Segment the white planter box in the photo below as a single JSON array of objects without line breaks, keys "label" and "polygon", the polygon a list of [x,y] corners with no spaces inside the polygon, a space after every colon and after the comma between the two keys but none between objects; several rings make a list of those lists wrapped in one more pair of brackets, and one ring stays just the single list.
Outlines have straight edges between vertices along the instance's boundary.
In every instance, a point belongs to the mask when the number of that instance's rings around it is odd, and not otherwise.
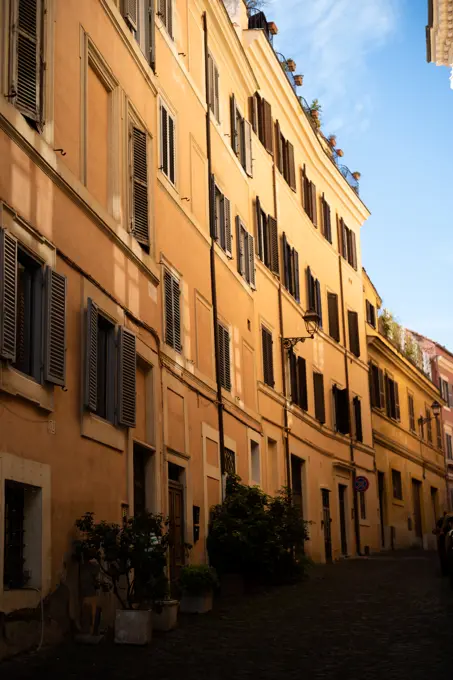
[{"label": "white planter box", "polygon": [[152,612],[148,610],[117,610],[115,620],[115,643],[119,644],[142,645],[150,644],[152,637]]},{"label": "white planter box", "polygon": [[213,591],[208,592],[203,594],[195,595],[183,593],[180,605],[180,610],[182,613],[201,614],[211,611],[213,604]]},{"label": "white planter box", "polygon": [[152,621],[154,630],[166,632],[174,629],[177,625],[177,619],[179,604],[179,600],[167,600],[157,603],[160,609],[161,606],[162,608],[161,612],[153,611],[153,617]]}]

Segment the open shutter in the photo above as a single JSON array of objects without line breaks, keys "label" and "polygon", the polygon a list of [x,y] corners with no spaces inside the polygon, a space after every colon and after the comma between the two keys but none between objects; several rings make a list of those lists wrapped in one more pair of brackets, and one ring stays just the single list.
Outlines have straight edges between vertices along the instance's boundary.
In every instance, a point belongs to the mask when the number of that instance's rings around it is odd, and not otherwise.
[{"label": "open shutter", "polygon": [[85,368],[86,372],[85,387],[85,406],[94,413],[97,409],[97,384],[98,362],[98,307],[92,299],[88,298],[86,317],[86,364]]},{"label": "open shutter", "polygon": [[158,0],[159,2],[159,11],[158,13],[162,21],[165,26],[167,25],[167,0]]},{"label": "open shutter", "polygon": [[302,206],[306,211],[306,205],[305,200],[306,202],[305,191],[305,183],[306,177],[305,164],[301,169],[300,173],[301,195],[301,200]]},{"label": "open shutter", "polygon": [[138,0],[123,0],[124,13],[124,17],[130,27],[135,31],[137,30],[138,26]]},{"label": "open shutter", "polygon": [[319,325],[321,329],[323,325],[322,308],[322,302],[321,285],[319,280],[315,280],[315,290],[316,306],[316,310],[318,314],[319,318]]},{"label": "open shutter", "polygon": [[349,434],[350,430],[349,417],[349,412],[348,393],[347,389],[338,389],[338,386],[335,391],[336,403],[336,410],[337,430],[341,433],[345,435]]},{"label": "open shutter", "polygon": [[293,248],[293,264],[294,286],[294,296],[297,302],[300,303],[300,282],[299,263],[299,259],[298,252]]},{"label": "open shutter", "polygon": [[216,205],[216,187],[215,178],[213,173],[210,178],[210,227],[211,237],[217,241],[219,240],[220,233],[219,224],[220,215],[216,214],[218,213]]},{"label": "open shutter", "polygon": [[385,384],[386,382],[383,370],[379,368],[378,371],[378,376],[379,398],[379,408],[385,409],[386,403],[386,393]]},{"label": "open shutter", "polygon": [[253,176],[253,169],[252,146],[252,127],[248,120],[244,120],[244,134],[245,156],[245,170],[248,176],[251,177]]},{"label": "open shutter", "polygon": [[236,228],[237,250],[237,256],[238,272],[244,277],[246,270],[245,255],[244,242],[243,231],[241,223],[239,216],[236,216]]},{"label": "open shutter", "polygon": [[256,92],[255,95],[249,97],[249,119],[252,125],[253,130],[258,136],[259,132],[258,128],[259,124],[258,108],[259,106],[259,96]]},{"label": "open shutter", "polygon": [[66,277],[47,266],[46,273],[46,291],[45,354],[44,375],[45,381],[61,386],[65,386],[66,350]]},{"label": "open shutter", "polygon": [[148,0],[148,46],[149,62],[151,67],[155,72],[156,68],[156,47],[155,24],[155,0]]},{"label": "open shutter", "polygon": [[392,404],[390,387],[388,374],[386,372],[384,375],[385,394],[385,398],[386,410],[387,416],[392,417]]},{"label": "open shutter", "polygon": [[280,272],[279,262],[278,241],[278,233],[277,222],[274,217],[268,216],[268,224],[270,247],[270,268],[272,272],[278,276]]},{"label": "open shutter", "polygon": [[398,384],[395,380],[394,383],[394,389],[395,409],[395,414],[396,420],[400,421],[401,419],[400,410],[399,395],[399,391]]},{"label": "open shutter", "polygon": [[316,311],[315,288],[315,282],[313,277],[311,273],[311,269],[308,265],[306,270],[307,290],[307,294],[308,310],[312,311]]},{"label": "open shutter", "polygon": [[316,187],[313,182],[310,183],[311,199],[311,211],[312,213],[311,218],[314,226],[316,227],[318,226],[317,205],[317,198]]},{"label": "open shutter", "polygon": [[356,396],[353,400],[354,411],[355,423],[355,433],[357,441],[362,442],[363,440],[362,422],[361,407],[361,402],[360,398]]},{"label": "open shutter", "polygon": [[214,113],[217,120],[220,121],[220,102],[219,79],[219,72],[217,66],[213,62],[213,71],[214,103]]},{"label": "open shutter", "polygon": [[283,174],[283,148],[279,122],[278,123],[278,119],[275,123],[276,148],[276,164],[279,171]]},{"label": "open shutter", "polygon": [[175,156],[176,150],[175,141],[175,122],[172,116],[168,115],[168,127],[169,149],[169,168],[168,177],[173,184],[175,184],[176,174],[175,175],[176,164],[176,160]]},{"label": "open shutter", "polygon": [[351,230],[350,232],[351,246],[352,253],[351,254],[351,264],[356,271],[357,269],[357,256],[356,237],[355,232]]},{"label": "open shutter", "polygon": [[327,240],[332,244],[331,216],[331,211],[330,207],[327,202],[324,201],[324,234]]},{"label": "open shutter", "polygon": [[339,314],[338,309],[338,297],[336,294],[328,292],[327,298],[328,302],[329,331],[329,335],[338,342],[340,341]]},{"label": "open shutter", "polygon": [[223,200],[224,210],[224,217],[225,239],[225,251],[228,256],[232,258],[232,245],[231,222],[231,207],[229,199],[228,200],[225,196]]},{"label": "open shutter", "polygon": [[297,191],[296,182],[295,157],[294,152],[294,146],[287,140],[287,152],[288,174],[288,182],[290,187],[293,191]]},{"label": "open shutter", "polygon": [[273,145],[272,122],[272,116],[271,105],[267,101],[263,99],[262,102],[263,129],[264,139],[264,145],[267,151],[272,154],[273,152]]},{"label": "open shutter", "polygon": [[248,239],[248,257],[249,279],[250,285],[254,290],[256,287],[255,261],[254,237],[251,234],[246,234],[246,238]]},{"label": "open shutter", "polygon": [[167,111],[164,106],[161,105],[161,134],[160,138],[161,144],[161,163],[160,168],[168,177],[169,169],[168,146],[168,116]]},{"label": "open shutter", "polygon": [[261,206],[260,201],[257,195],[255,203],[255,242],[256,252],[262,261],[264,258],[264,235],[262,225],[262,217]]},{"label": "open shutter", "polygon": [[325,406],[324,391],[323,374],[315,372],[313,374],[314,389],[315,405],[315,417],[320,423],[324,424],[326,420],[325,415]]},{"label": "open shutter", "polygon": [[128,427],[135,427],[136,421],[136,336],[124,327],[120,327],[119,332],[119,346],[118,355],[119,359],[118,382],[118,423]]},{"label": "open shutter", "polygon": [[17,301],[17,240],[7,232],[0,228],[0,355],[3,359],[10,360],[14,362],[16,358],[16,323]]},{"label": "open shutter", "polygon": [[230,103],[231,129],[231,143],[233,150],[236,155],[239,155],[239,137],[238,130],[237,111],[236,100],[234,94],[231,96]]},{"label": "open shutter", "polygon": [[173,309],[174,331],[174,349],[180,353],[182,349],[181,334],[181,308],[180,301],[181,293],[180,284],[178,280],[174,277],[172,277],[172,295]]},{"label": "open shutter", "polygon": [[293,348],[289,352],[290,374],[291,399],[293,403],[298,404],[297,379],[297,358],[295,354]]},{"label": "open shutter", "polygon": [[145,132],[134,126],[132,128],[132,180],[133,184],[132,191],[133,198],[132,221],[132,232],[139,243],[149,246],[149,211],[148,188],[147,134]]},{"label": "open shutter", "polygon": [[43,4],[42,0],[18,0],[11,3],[12,18],[11,25],[11,81],[10,94],[15,94],[14,103],[23,114],[40,123],[41,115],[41,84],[42,67],[41,60],[42,40]]},{"label": "open shutter", "polygon": [[273,355],[273,341],[271,332],[266,329],[262,326],[262,338],[263,360],[263,373],[264,381],[267,385],[274,387]]},{"label": "open shutter", "polygon": [[359,333],[358,316],[357,312],[351,311],[348,310],[349,341],[349,346],[350,350],[356,357],[360,357],[360,344]]},{"label": "open shutter", "polygon": [[308,410],[307,380],[306,369],[306,360],[302,357],[297,357],[297,368],[298,390],[298,404],[304,411]]},{"label": "open shutter", "polygon": [[291,289],[290,288],[290,266],[288,249],[288,245],[285,233],[283,233],[282,236],[283,261],[284,277],[284,284],[287,290]]}]

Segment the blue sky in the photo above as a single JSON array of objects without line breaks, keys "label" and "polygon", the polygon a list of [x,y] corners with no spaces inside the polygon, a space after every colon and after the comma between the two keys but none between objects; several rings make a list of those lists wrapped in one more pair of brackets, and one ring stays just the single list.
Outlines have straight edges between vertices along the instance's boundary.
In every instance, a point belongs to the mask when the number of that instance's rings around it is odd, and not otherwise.
[{"label": "blue sky", "polygon": [[275,20],[279,29],[274,48],[297,62],[297,73],[304,73],[304,86],[298,90],[308,101],[318,97],[323,108],[323,130],[326,135],[336,133],[338,146],[344,150],[344,162],[352,170],[361,171],[361,197],[372,213],[362,230],[363,263],[383,299],[383,305],[392,311],[400,323],[433,338],[453,350],[453,206],[450,201],[453,197],[453,92],[450,88],[449,69],[426,63],[425,30],[428,0],[269,0],[265,9],[268,20]]}]

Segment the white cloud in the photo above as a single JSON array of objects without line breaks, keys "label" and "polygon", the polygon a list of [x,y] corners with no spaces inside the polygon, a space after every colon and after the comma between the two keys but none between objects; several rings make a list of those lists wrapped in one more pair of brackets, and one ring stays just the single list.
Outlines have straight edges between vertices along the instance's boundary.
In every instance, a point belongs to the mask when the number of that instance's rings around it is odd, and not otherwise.
[{"label": "white cloud", "polygon": [[276,49],[297,61],[298,71],[305,75],[304,96],[318,97],[323,107],[325,123],[329,123],[331,131],[339,131],[339,121],[348,121],[347,128],[359,125],[361,130],[367,130],[372,105],[371,88],[367,82],[366,58],[371,52],[382,47],[396,29],[401,0],[270,0],[265,10],[268,17],[276,21],[280,31],[275,43]]}]

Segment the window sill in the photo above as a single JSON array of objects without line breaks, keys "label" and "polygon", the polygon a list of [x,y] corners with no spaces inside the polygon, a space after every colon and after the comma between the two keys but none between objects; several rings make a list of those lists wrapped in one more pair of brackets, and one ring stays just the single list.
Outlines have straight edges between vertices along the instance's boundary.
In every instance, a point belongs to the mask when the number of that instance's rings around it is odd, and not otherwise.
[{"label": "window sill", "polygon": [[6,614],[22,609],[36,609],[40,603],[41,593],[26,587],[22,589],[6,590],[0,591],[0,610]]},{"label": "window sill", "polygon": [[41,408],[49,412],[54,411],[54,388],[50,385],[42,385],[38,383],[32,378],[18,371],[7,364],[0,362],[0,390],[25,399],[32,402]]},{"label": "window sill", "polygon": [[360,526],[363,527],[371,528],[371,522],[368,520],[362,520],[361,518],[360,522]]},{"label": "window sill", "polygon": [[81,434],[85,437],[91,439],[117,451],[124,452],[126,448],[126,443],[127,435],[126,430],[115,426],[111,423],[102,419],[91,413],[83,413],[82,420]]},{"label": "window sill", "polygon": [[405,505],[404,500],[392,498],[392,504],[400,507],[404,507]]}]

